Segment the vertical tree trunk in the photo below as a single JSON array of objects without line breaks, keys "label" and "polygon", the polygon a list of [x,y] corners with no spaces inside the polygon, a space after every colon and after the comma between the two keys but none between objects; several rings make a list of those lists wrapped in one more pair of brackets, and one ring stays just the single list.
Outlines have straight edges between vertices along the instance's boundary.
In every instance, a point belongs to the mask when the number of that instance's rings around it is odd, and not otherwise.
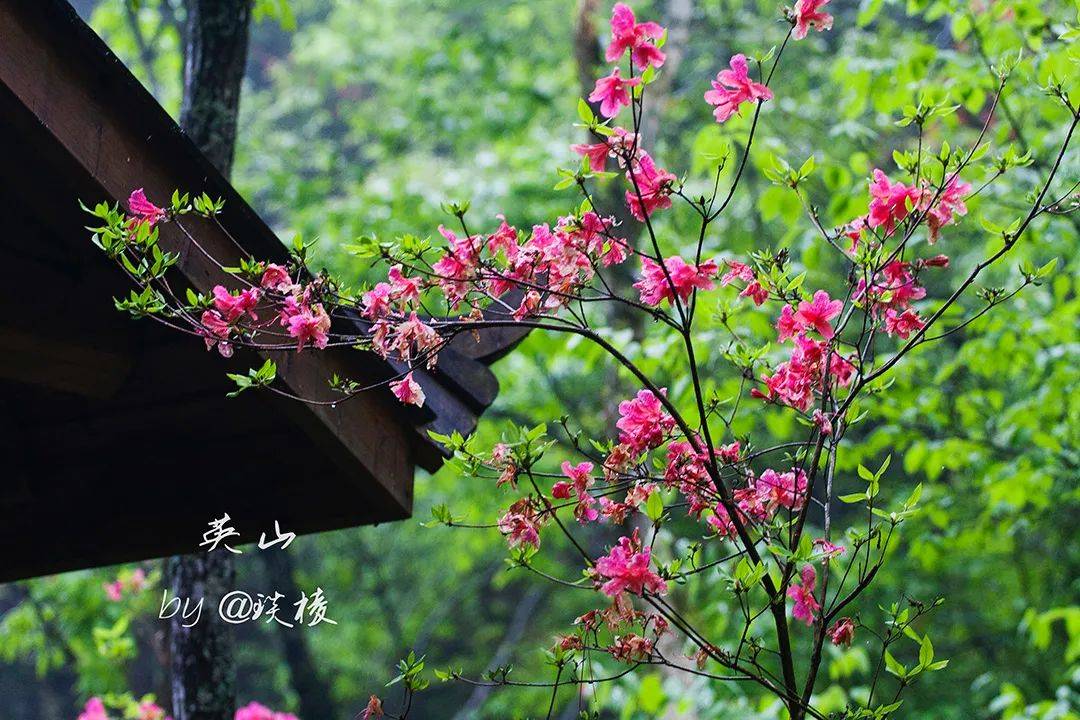
[{"label": "vertical tree trunk", "polygon": [[235,690],[236,672],[231,629],[220,619],[217,610],[221,597],[232,589],[236,577],[231,553],[223,548],[206,554],[172,557],[167,564],[171,592],[176,597],[191,598],[193,604],[204,599],[203,610],[198,622],[186,628],[180,612],[171,619],[171,674],[173,717],[177,720],[232,720],[235,710]]},{"label": "vertical tree trunk", "polygon": [[[231,552],[222,548],[209,553],[171,558],[167,564],[168,582],[175,597],[205,600],[199,623],[187,628],[179,614],[172,619],[170,643],[173,717],[177,720],[232,720],[236,703],[236,672],[232,633],[216,612],[221,597],[232,589],[236,576]],[[183,98],[179,125],[226,178],[230,175],[233,162],[241,84],[245,69],[252,0],[186,0],[186,36]]]},{"label": "vertical tree trunk", "polygon": [[180,126],[225,177],[230,176],[234,152],[241,83],[245,70],[251,14],[251,0],[187,0],[187,41],[184,72],[184,92],[180,117]]}]

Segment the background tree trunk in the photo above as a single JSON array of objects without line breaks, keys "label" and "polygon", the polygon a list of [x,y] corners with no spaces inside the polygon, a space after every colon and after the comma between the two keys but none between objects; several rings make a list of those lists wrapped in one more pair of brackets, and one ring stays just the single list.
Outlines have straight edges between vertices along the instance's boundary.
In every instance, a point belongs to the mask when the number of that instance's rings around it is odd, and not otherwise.
[{"label": "background tree trunk", "polygon": [[184,75],[184,91],[180,116],[181,127],[224,176],[229,177],[233,162],[241,84],[246,64],[252,4],[251,0],[186,0],[186,45]]},{"label": "background tree trunk", "polygon": [[[204,599],[203,613],[199,623],[187,628],[179,614],[171,620],[170,642],[173,716],[177,720],[232,720],[236,704],[236,670],[231,629],[218,617],[217,608],[222,596],[231,590],[236,577],[232,554],[223,548],[210,553],[173,557],[167,563],[167,578],[174,597]],[[184,90],[179,125],[226,178],[230,175],[234,154],[241,83],[245,70],[252,5],[250,0],[186,0]]]},{"label": "background tree trunk", "polygon": [[232,589],[236,577],[231,553],[223,548],[206,554],[173,557],[166,563],[172,595],[181,598],[191,598],[193,604],[204,598],[202,614],[198,622],[189,627],[184,627],[184,621],[179,613],[171,619],[171,677],[173,716],[176,720],[232,720],[235,711],[236,693],[236,670],[231,629],[220,619],[217,610],[221,597]]}]

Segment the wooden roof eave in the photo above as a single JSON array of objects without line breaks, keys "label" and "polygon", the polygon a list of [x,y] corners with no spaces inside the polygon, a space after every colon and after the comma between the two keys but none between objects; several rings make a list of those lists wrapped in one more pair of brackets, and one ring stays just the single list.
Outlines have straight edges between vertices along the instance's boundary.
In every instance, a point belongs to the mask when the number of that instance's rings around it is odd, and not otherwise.
[{"label": "wooden roof eave", "polygon": [[[151,199],[165,198],[175,187],[225,198],[225,209],[219,223],[200,221],[195,234],[201,249],[171,223],[161,227],[161,247],[180,254],[179,269],[196,289],[205,292],[230,278],[216,263],[237,265],[243,250],[266,260],[284,260],[287,253],[272,231],[205,158],[123,64],[63,0],[13,0],[0,5],[0,92],[24,106],[38,124],[34,132],[64,164],[65,172],[80,175],[79,186],[90,188],[113,201],[122,200],[136,187],[144,187]],[[486,365],[507,352],[523,333],[502,332],[457,345],[443,355],[445,366],[426,376],[431,401],[426,412],[401,408],[385,393],[365,393],[336,405],[297,405],[291,412],[295,420],[322,438],[329,451],[339,453],[344,464],[358,464],[384,488],[386,495],[405,515],[411,510],[413,461],[433,471],[441,462],[441,456],[426,437],[426,428],[469,432],[498,389]],[[277,362],[279,376],[294,394],[310,398],[332,398],[325,379],[333,374],[358,378],[388,377],[393,369],[376,357],[343,349],[317,353],[266,353]],[[87,203],[105,198],[85,197]]]}]

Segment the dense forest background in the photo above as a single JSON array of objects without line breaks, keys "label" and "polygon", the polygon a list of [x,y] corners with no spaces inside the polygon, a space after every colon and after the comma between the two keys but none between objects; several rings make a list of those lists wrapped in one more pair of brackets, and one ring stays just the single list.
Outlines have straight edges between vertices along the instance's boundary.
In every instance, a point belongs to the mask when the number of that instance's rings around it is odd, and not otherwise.
[{"label": "dense forest background", "polygon": [[[343,249],[361,235],[429,234],[445,219],[441,202],[470,199],[477,220],[505,213],[518,228],[554,219],[574,198],[554,190],[554,167],[574,164],[567,147],[583,138],[573,123],[577,99],[592,82],[610,3],[597,0],[260,0],[242,99],[234,183],[283,239],[318,238],[315,261],[362,284],[365,266]],[[860,613],[905,597],[947,600],[931,621],[938,656],[951,662],[908,695],[902,717],[932,720],[1080,718],[1080,484],[1077,260],[1080,238],[1075,217],[1039,225],[990,284],[1015,282],[1017,263],[1059,260],[1055,275],[939,345],[917,353],[858,432],[860,440],[838,459],[844,472],[893,454],[883,491],[900,496],[924,482],[924,511],[909,523]],[[818,160],[811,198],[831,224],[859,213],[871,167],[894,169],[893,150],[912,146],[914,133],[894,122],[921,96],[960,106],[928,130],[930,144],[977,134],[994,80],[989,65],[1006,52],[1026,51],[992,136],[998,150],[1030,151],[1037,162],[1003,177],[980,201],[1004,209],[1022,204],[1058,134],[1051,101],[1036,88],[1051,76],[1076,78],[1068,47],[1057,38],[1078,11],[1071,1],[834,0],[835,29],[788,50],[774,84],[779,100],[767,106],[742,193],[709,247],[723,257],[784,245],[798,249],[813,274],[830,271],[795,198],[763,177],[773,155]],[[476,673],[509,663],[523,679],[541,669],[541,649],[584,608],[579,599],[505,566],[506,544],[497,532],[420,527],[442,503],[476,522],[489,522],[502,498],[494,488],[451,467],[418,479],[414,520],[299,538],[281,567],[252,560],[238,564],[238,586],[265,587],[283,579],[324,589],[337,624],[286,636],[265,625],[243,625],[238,636],[240,699],[297,711],[301,688],[328,698],[338,719],[352,718],[392,675],[392,664],[411,647],[435,665]],[[75,718],[78,701],[103,692],[164,693],[156,591],[111,604],[101,588],[128,567],[46,578],[0,590],[0,717]],[[658,0],[634,6],[670,27],[669,56],[647,123],[648,142],[667,167],[700,177],[708,155],[743,142],[745,119],[716,126],[700,96],[730,53],[767,46],[783,37],[775,1]],[[532,337],[495,367],[503,389],[478,431],[493,442],[509,424],[570,415],[599,436],[629,385],[591,347],[562,338]],[[175,117],[179,109],[181,67],[180,4],[164,0],[81,0],[79,11]],[[598,692],[610,718],[780,718],[780,705],[736,685],[717,688],[681,675],[641,673]],[[423,697],[422,718],[501,718],[535,716],[546,697],[520,689],[493,691],[437,682]],[[858,642],[848,650],[832,648],[822,695],[840,708],[845,693],[867,680],[871,655]],[[986,249],[990,235],[969,219],[941,241],[956,266],[966,267]],[[675,601],[721,632],[731,612],[718,581],[716,593],[675,591]],[[641,327],[614,315],[609,322],[662,374],[667,348],[649,346]],[[767,410],[754,429],[781,441],[796,429],[789,414]],[[1080,157],[1073,151],[1062,170],[1069,183],[1080,177]],[[765,328],[768,318],[741,308],[736,321]],[[597,551],[613,540],[598,528],[588,539]],[[662,220],[671,237],[683,230],[674,213]],[[568,703],[561,717],[576,717],[576,704]]]}]

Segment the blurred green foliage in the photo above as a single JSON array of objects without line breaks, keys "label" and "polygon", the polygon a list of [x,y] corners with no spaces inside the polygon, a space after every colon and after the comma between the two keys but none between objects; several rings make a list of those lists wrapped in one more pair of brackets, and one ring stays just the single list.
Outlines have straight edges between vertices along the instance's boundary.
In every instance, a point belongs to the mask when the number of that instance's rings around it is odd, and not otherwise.
[{"label": "blurred green foliage", "polygon": [[[925,628],[949,669],[925,678],[907,698],[899,717],[931,720],[1080,718],[1080,545],[1075,541],[1080,498],[1078,223],[1075,217],[1040,222],[985,283],[1015,287],[1020,263],[1060,259],[1054,276],[900,366],[839,458],[841,494],[858,485],[855,469],[894,456],[882,492],[902,499],[922,481],[924,511],[906,524],[892,557],[857,611],[868,621],[900,598],[948,598]],[[572,194],[554,192],[555,167],[575,164],[566,146],[580,140],[574,109],[581,92],[572,46],[577,0],[494,2],[490,0],[294,0],[254,28],[234,182],[281,234],[319,238],[317,261],[359,284],[367,268],[339,248],[360,235],[428,234],[448,219],[439,208],[447,200],[471,200],[474,226],[502,212],[519,227],[552,220],[576,204]],[[926,146],[971,144],[981,127],[995,83],[989,64],[1024,51],[997,121],[988,129],[995,151],[1032,152],[1034,165],[1012,171],[971,203],[971,217],[939,241],[955,268],[971,267],[993,240],[973,217],[1008,224],[1046,169],[1042,164],[1061,140],[1061,109],[1038,88],[1053,77],[1077,87],[1078,43],[1060,38],[1077,25],[1077,3],[1063,0],[864,0],[834,3],[835,29],[790,47],[773,84],[778,100],[766,106],[744,187],[707,242],[707,252],[730,258],[754,249],[787,247],[808,272],[807,286],[827,286],[835,269],[791,193],[770,184],[763,174],[777,155],[796,165],[812,154],[818,167],[807,189],[827,224],[838,225],[865,210],[867,177],[874,166],[896,175],[892,151],[915,148],[917,132],[898,123],[908,105],[941,100],[960,107],[927,125]],[[508,643],[519,680],[542,670],[540,650],[588,604],[504,568],[505,544],[495,531],[424,529],[412,521],[298,539],[291,549],[301,586],[323,586],[338,626],[305,635],[344,718],[353,716],[392,674],[392,665],[409,647],[428,654],[429,666],[460,668],[478,676]],[[120,660],[151,666],[152,607],[108,604],[100,589],[112,573],[90,571],[28,584],[48,622],[26,601],[0,620],[0,661],[32,664],[43,674],[71,665],[52,633],[60,631],[76,658],[80,691],[128,690]],[[653,155],[707,193],[715,154],[742,151],[747,118],[716,126],[700,95],[730,53],[763,51],[784,36],[775,2],[695,1],[683,59],[661,108]],[[588,431],[604,435],[615,402],[631,388],[594,348],[571,338],[532,337],[497,366],[502,392],[478,432],[492,443],[507,425],[570,416]],[[610,718],[783,717],[778,703],[737,685],[717,687],[693,678],[644,673],[599,693]],[[121,1],[107,0],[93,10],[92,24],[174,113],[179,105],[179,37],[154,2],[142,2],[137,15],[143,33],[155,39],[153,62],[143,63]],[[296,700],[273,631],[245,628],[240,643],[242,697],[295,708]],[[417,519],[444,503],[471,522],[490,523],[503,498],[492,487],[449,468],[418,480]],[[435,683],[422,699],[425,717],[450,717],[468,702],[484,718],[534,717],[547,694],[515,690],[475,696],[468,686]],[[698,335],[720,396],[737,394],[740,382],[718,357],[724,332],[718,318],[768,338],[770,318],[717,292],[717,307]],[[819,705],[835,709],[868,681],[875,652],[862,636],[849,650],[830,649]],[[721,637],[731,609],[720,581],[712,587],[676,591],[673,601]],[[620,340],[663,378],[675,356],[664,338],[619,325]],[[754,432],[757,444],[787,439],[798,429],[789,413],[771,409],[745,415],[737,433]],[[137,644],[102,655],[94,641],[129,617]],[[659,224],[672,246],[693,240],[688,217],[671,212]],[[1080,179],[1080,153],[1071,152],[1062,169],[1065,186]],[[253,558],[240,564],[242,585],[265,580]],[[639,16],[665,17],[669,2],[635,3]],[[523,625],[514,614],[531,592],[536,609]],[[587,538],[597,548],[612,540],[600,530]],[[687,379],[668,376],[674,395]],[[974,294],[962,304],[968,312],[980,306]],[[160,683],[158,670],[134,676]]]}]

